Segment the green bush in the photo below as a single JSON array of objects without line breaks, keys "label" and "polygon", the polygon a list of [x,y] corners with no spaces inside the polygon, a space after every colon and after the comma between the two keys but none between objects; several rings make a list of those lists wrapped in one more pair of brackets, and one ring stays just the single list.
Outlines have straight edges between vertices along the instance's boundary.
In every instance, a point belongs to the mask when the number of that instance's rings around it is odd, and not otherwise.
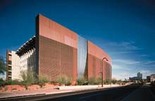
[{"label": "green bush", "polygon": [[26,90],[28,86],[32,84],[36,83],[37,79],[36,81],[36,76],[34,72],[32,71],[23,71],[21,72],[21,76],[23,80],[21,83],[25,86]]},{"label": "green bush", "polygon": [[94,85],[98,82],[97,81],[94,77],[88,79],[88,84],[93,85]]},{"label": "green bush", "polygon": [[97,84],[101,84],[102,83],[102,79],[103,78],[99,77],[97,79]]},{"label": "green bush", "polygon": [[70,85],[71,83],[71,78],[70,78],[65,75],[61,76],[58,76],[56,80],[56,82],[58,82],[60,84]]},{"label": "green bush", "polygon": [[5,85],[5,81],[2,79],[0,79],[0,87]]},{"label": "green bush", "polygon": [[6,82],[5,80],[5,85],[18,85],[22,83],[17,80],[7,80]]},{"label": "green bush", "polygon": [[104,79],[104,84],[111,84],[111,80],[110,79],[106,79],[105,81]]},{"label": "green bush", "polygon": [[38,85],[39,83],[40,87],[42,87],[46,84],[45,83],[49,82],[48,78],[45,76],[38,76]]},{"label": "green bush", "polygon": [[100,77],[96,78],[92,77],[93,78],[89,78],[88,81],[90,85],[94,85],[101,84],[102,80]]},{"label": "green bush", "polygon": [[117,82],[117,80],[116,79],[112,79],[111,82],[112,84],[116,84]]},{"label": "green bush", "polygon": [[4,73],[6,70],[6,66],[4,60],[4,59],[1,55],[0,58],[0,74],[4,74]]},{"label": "green bush", "polygon": [[78,86],[79,85],[84,85],[88,84],[88,81],[83,77],[81,77],[77,79]]}]

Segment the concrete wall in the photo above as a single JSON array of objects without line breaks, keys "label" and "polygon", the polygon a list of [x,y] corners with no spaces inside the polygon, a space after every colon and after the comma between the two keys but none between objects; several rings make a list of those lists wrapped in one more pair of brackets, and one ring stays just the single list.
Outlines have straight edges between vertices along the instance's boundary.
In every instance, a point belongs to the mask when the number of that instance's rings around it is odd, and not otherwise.
[{"label": "concrete wall", "polygon": [[36,54],[35,49],[36,48],[32,49],[27,52],[21,56],[20,57],[20,67],[21,71],[23,71],[32,70],[36,68]]},{"label": "concrete wall", "polygon": [[11,51],[12,57],[11,61],[12,59],[12,74],[11,77],[12,75],[12,80],[21,80],[20,71],[20,60],[19,56],[14,52],[16,51]]},{"label": "concrete wall", "polygon": [[31,49],[33,50],[30,50],[26,53],[19,57],[16,53],[15,51],[11,51],[7,52],[7,61],[6,59],[7,63],[7,80],[22,80],[21,73],[23,71],[27,71],[29,69],[33,69],[37,66],[35,66],[36,64],[35,59],[36,61],[35,49]]}]

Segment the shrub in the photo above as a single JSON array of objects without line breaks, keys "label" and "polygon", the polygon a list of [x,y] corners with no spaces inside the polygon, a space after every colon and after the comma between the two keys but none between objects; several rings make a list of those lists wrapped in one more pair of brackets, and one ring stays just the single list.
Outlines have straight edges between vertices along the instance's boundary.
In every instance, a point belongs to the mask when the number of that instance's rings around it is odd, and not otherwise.
[{"label": "shrub", "polygon": [[111,80],[110,79],[106,79],[105,81],[104,79],[104,84],[111,84]]},{"label": "shrub", "polygon": [[117,80],[117,84],[120,84],[118,85],[122,84],[122,80]]},{"label": "shrub", "polygon": [[5,83],[5,85],[17,85],[22,83],[17,80],[7,80]]},{"label": "shrub", "polygon": [[97,84],[101,84],[102,83],[102,79],[103,78],[99,77],[97,79]]},{"label": "shrub", "polygon": [[77,79],[78,86],[79,85],[84,85],[88,84],[88,81],[83,77],[81,77]]},{"label": "shrub", "polygon": [[112,79],[111,82],[112,84],[116,84],[117,82],[117,80],[116,79]]},{"label": "shrub", "polygon": [[34,77],[36,77],[34,72],[32,71],[27,71],[29,72],[25,71],[22,71],[21,74],[22,79],[23,79],[22,83],[25,87],[27,90],[28,85],[30,85],[36,82],[36,78]]},{"label": "shrub", "polygon": [[38,85],[39,83],[40,87],[42,87],[46,84],[45,83],[49,82],[48,78],[45,76],[38,76]]},{"label": "shrub", "polygon": [[0,74],[4,74],[4,73],[6,70],[5,61],[4,63],[4,59],[1,55],[0,58]]},{"label": "shrub", "polygon": [[88,84],[94,85],[101,84],[102,80],[101,77],[96,78],[92,77],[93,78],[89,78],[88,82],[90,83]]},{"label": "shrub", "polygon": [[2,79],[0,79],[0,87],[5,85],[5,81]]},{"label": "shrub", "polygon": [[97,81],[96,80],[94,77],[88,79],[88,84],[92,85],[96,84]]},{"label": "shrub", "polygon": [[70,78],[65,75],[61,76],[58,76],[56,80],[59,84],[61,84],[70,85],[71,83],[71,78]]}]

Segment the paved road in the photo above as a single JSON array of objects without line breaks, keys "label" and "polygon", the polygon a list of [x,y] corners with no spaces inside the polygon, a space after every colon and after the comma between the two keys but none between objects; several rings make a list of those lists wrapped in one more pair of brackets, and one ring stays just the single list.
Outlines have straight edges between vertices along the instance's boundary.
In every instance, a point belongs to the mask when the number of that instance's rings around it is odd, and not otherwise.
[{"label": "paved road", "polygon": [[136,85],[132,86],[129,86],[114,88],[103,89],[95,90],[84,91],[74,92],[64,94],[60,94],[44,95],[31,96],[25,97],[19,97],[4,99],[0,99],[3,100],[20,101],[34,101],[38,100],[55,101],[119,101],[123,99],[125,97],[131,93],[135,90],[139,88],[139,86],[135,86]]},{"label": "paved road", "polygon": [[143,85],[143,86],[136,90],[132,93],[130,94],[122,100],[120,101],[155,101],[155,97],[153,89],[155,88],[148,86],[150,85]]}]

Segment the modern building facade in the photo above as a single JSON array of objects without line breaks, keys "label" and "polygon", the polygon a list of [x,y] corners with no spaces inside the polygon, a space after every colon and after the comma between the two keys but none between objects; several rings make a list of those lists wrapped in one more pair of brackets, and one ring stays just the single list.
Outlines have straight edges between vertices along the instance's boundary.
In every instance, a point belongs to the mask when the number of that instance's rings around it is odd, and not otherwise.
[{"label": "modern building facade", "polygon": [[[93,78],[101,77],[101,71],[103,75],[103,79],[111,79],[112,75],[111,59],[106,52],[105,52],[100,48],[91,42],[84,38],[80,36],[76,33],[53,21],[39,14],[36,18],[36,35],[28,41],[15,52],[18,58],[18,66],[15,68],[22,68],[21,70],[17,71],[18,73],[25,68],[25,70],[33,69],[38,75],[45,75],[52,81],[56,80],[57,77],[65,75],[72,78],[73,81],[76,81],[78,77],[84,77],[87,79],[94,77]],[[9,79],[9,76],[6,77]],[[16,71],[12,71],[12,73],[14,72]],[[9,75],[9,71],[7,74]],[[20,78],[18,74],[19,80]],[[12,61],[13,63],[13,58]],[[16,67],[11,67],[14,68]]]},{"label": "modern building facade", "polygon": [[19,80],[23,79],[21,77],[21,72],[24,71],[33,70],[31,69],[35,70],[34,69],[36,70],[36,54],[35,49],[34,45],[35,47],[34,40],[35,42],[35,37],[34,37],[30,39],[25,43],[16,51],[7,51],[6,57],[7,77],[6,76],[7,80]]}]

